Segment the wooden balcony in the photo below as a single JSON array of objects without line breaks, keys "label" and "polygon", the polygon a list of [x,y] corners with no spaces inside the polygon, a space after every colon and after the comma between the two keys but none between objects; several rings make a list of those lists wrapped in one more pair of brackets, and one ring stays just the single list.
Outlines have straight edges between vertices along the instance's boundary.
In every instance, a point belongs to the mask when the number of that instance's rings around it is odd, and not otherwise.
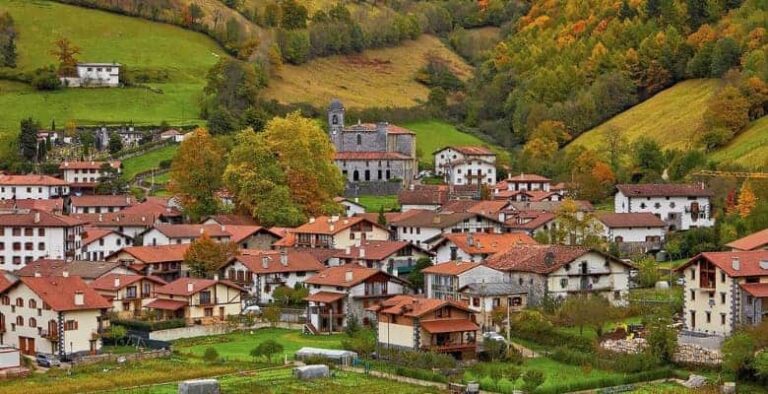
[{"label": "wooden balcony", "polygon": [[58,330],[51,330],[43,329],[41,330],[40,331],[40,336],[49,340],[55,343],[58,339]]}]

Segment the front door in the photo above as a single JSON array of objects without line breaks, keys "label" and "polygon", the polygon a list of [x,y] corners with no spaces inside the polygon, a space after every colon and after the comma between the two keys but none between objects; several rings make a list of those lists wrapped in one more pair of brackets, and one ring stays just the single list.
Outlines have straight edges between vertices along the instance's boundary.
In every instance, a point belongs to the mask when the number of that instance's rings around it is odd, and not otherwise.
[{"label": "front door", "polygon": [[35,343],[34,338],[23,337],[19,336],[19,347],[22,354],[29,355],[33,355],[36,353],[35,348]]},{"label": "front door", "polygon": [[225,318],[225,308],[223,307],[219,307],[219,316],[220,320],[224,320]]}]

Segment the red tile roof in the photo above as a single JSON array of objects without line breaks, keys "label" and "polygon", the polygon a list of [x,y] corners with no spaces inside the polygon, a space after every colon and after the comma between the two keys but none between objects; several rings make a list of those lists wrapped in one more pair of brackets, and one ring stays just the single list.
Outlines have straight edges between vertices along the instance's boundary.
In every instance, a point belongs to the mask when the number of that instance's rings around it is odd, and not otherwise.
[{"label": "red tile roof", "polygon": [[478,331],[479,327],[474,323],[467,319],[450,319],[448,320],[442,320],[422,321],[420,324],[423,329],[432,334],[455,332]]},{"label": "red tile roof", "polygon": [[9,275],[6,271],[0,270],[0,293],[2,293],[13,285],[18,279],[14,277]]},{"label": "red tile roof", "polygon": [[69,216],[76,218],[94,227],[141,227],[148,228],[154,225],[156,217],[148,214],[132,213],[127,213],[126,211],[132,208],[126,208],[119,212],[99,214],[74,214]]},{"label": "red tile roof", "polygon": [[[197,278],[180,278],[157,289],[155,293],[162,294],[184,296],[189,296],[218,284],[220,284],[242,291],[246,291],[243,288],[231,282],[224,280],[203,279]],[[189,290],[189,284],[192,284],[192,291]]]},{"label": "red tile roof", "polygon": [[103,164],[108,163],[114,168],[120,168],[122,162],[118,161],[105,162],[99,161],[74,161],[68,162],[66,161],[59,165],[59,170],[72,170],[77,169],[79,170],[86,169],[90,170],[91,169],[97,170],[101,168]]},{"label": "red tile roof", "polygon": [[310,295],[304,298],[305,301],[317,302],[322,303],[331,303],[339,300],[345,297],[345,293],[340,293],[326,292],[323,291]]},{"label": "red tile roof", "polygon": [[270,229],[256,225],[225,225],[223,228],[225,232],[229,233],[231,236],[231,241],[237,243],[241,242],[245,240],[249,237],[255,234],[260,233],[267,233],[279,239],[282,239],[282,235],[272,231]]},{"label": "red tile roof", "polygon": [[367,152],[361,151],[357,152],[351,151],[345,152],[336,152],[334,156],[334,160],[413,160],[413,158],[397,152]]},{"label": "red tile roof", "polygon": [[[285,265],[282,261],[282,255],[280,251],[249,250],[245,249],[240,251],[240,255],[234,258],[235,261],[239,261],[255,274],[261,274],[291,272],[319,272],[326,268],[318,259],[309,253],[293,251],[287,251]],[[266,258],[266,268],[263,266]]]},{"label": "red tile roof", "polygon": [[768,283],[745,283],[740,285],[744,291],[755,297],[760,298],[768,298]]},{"label": "red tile roof", "polygon": [[[506,227],[513,230],[517,230],[532,231],[556,219],[555,214],[547,212],[526,212],[520,215],[516,215],[505,222]],[[519,218],[531,219],[522,223],[519,222]]]},{"label": "red tile roof", "polygon": [[374,307],[370,308],[370,310],[382,313],[408,316],[413,317],[420,317],[430,312],[443,307],[448,306],[468,312],[472,312],[465,303],[455,301],[427,298],[421,296],[401,295],[396,295],[386,300]]},{"label": "red tile roof", "polygon": [[481,265],[482,264],[471,262],[466,262],[454,261],[450,262],[440,263],[424,269],[423,268],[422,273],[436,274],[439,275],[456,276],[466,272]]},{"label": "red tile roof", "polygon": [[72,206],[79,207],[127,207],[132,205],[134,201],[133,197],[126,195],[85,195],[81,196],[72,196],[70,199]]},{"label": "red tile roof", "polygon": [[181,309],[189,305],[187,301],[176,300],[160,299],[155,299],[144,306],[148,308],[165,310],[174,311]]},{"label": "red tile roof", "polygon": [[415,185],[413,190],[405,189],[398,193],[398,202],[402,205],[441,205],[447,202],[449,197],[449,188],[445,185]]},{"label": "red tile roof", "polygon": [[0,210],[12,210],[16,209],[23,210],[37,210],[52,213],[59,213],[63,212],[63,204],[64,200],[60,198],[53,199],[29,199],[7,200],[0,200]]},{"label": "red tile roof", "polygon": [[702,185],[686,184],[621,184],[616,186],[618,190],[628,197],[657,197],[661,196],[680,197],[710,197],[714,195],[714,192]]},{"label": "red tile roof", "polygon": [[[486,265],[491,268],[503,271],[531,272],[539,274],[547,274],[551,273],[591,251],[589,248],[577,246],[553,245],[518,245],[486,259]],[[611,258],[617,261],[619,259]]]},{"label": "red tile roof", "polygon": [[84,246],[103,238],[108,235],[112,234],[121,235],[119,232],[112,230],[96,228],[97,227],[86,227],[84,234],[83,232],[82,245]]},{"label": "red tile roof", "polygon": [[630,228],[647,227],[662,228],[667,227],[665,223],[655,215],[651,213],[599,213],[596,215],[598,220],[610,228]]},{"label": "red tile roof", "polygon": [[[71,277],[19,277],[20,281],[36,294],[48,305],[55,311],[89,310],[96,309],[107,309],[112,307],[112,304],[87,285],[80,277],[69,276]],[[81,305],[75,305],[76,293],[82,293],[84,301]]]},{"label": "red tile roof", "polygon": [[485,147],[481,146],[448,146],[433,152],[438,153],[447,149],[451,149],[468,156],[478,156],[495,155],[495,153],[489,149]]},{"label": "red tile roof", "polygon": [[13,210],[0,212],[0,227],[71,227],[82,226],[84,222],[73,217],[68,216],[56,215],[48,212],[37,210]]},{"label": "red tile roof", "polygon": [[552,179],[536,174],[532,174],[520,173],[520,175],[514,176],[509,176],[506,181],[508,182],[512,182],[516,183],[521,182],[548,182]]},{"label": "red tile roof", "polygon": [[[108,274],[97,279],[90,283],[91,287],[98,290],[107,290],[112,291],[120,289],[144,279],[154,282],[160,285],[165,285],[166,282],[154,276],[132,275]],[[115,287],[115,280],[119,278],[119,285]]]},{"label": "red tile roof", "polygon": [[[377,130],[377,123],[357,123],[344,128],[343,132],[353,132],[357,131],[366,132],[373,132]],[[415,134],[414,132],[405,128],[393,124],[385,123],[381,124],[387,128],[387,134]]]},{"label": "red tile roof", "polygon": [[[306,280],[305,283],[310,284],[323,285],[341,287],[352,287],[361,283],[377,274],[382,274],[392,276],[374,268],[367,268],[354,264],[346,264],[346,265],[331,267],[324,270]],[[347,272],[351,273],[351,280],[347,280]]]},{"label": "red tile roof", "polygon": [[225,230],[225,226],[213,224],[211,225],[189,224],[158,224],[153,227],[164,235],[171,239],[182,238],[198,238],[204,233],[213,238],[229,238],[231,237],[230,233]]},{"label": "red tile roof", "polygon": [[437,212],[425,210],[421,210],[406,217],[402,217],[389,223],[390,225],[400,227],[412,227],[435,228],[441,229],[448,228],[467,220],[473,219],[479,216],[492,222],[496,222],[500,223],[497,218],[478,213],[466,212]]},{"label": "red tile roof", "polygon": [[121,266],[118,262],[88,261],[72,261],[45,259],[40,259],[34,261],[15,271],[15,275],[32,277],[38,274],[43,277],[63,276],[65,271],[70,276],[75,276],[87,279],[95,279]]},{"label": "red tile roof", "polygon": [[[768,250],[760,250],[756,251],[737,251],[715,252],[707,252],[701,253],[676,269],[678,272],[683,270],[696,262],[704,260],[708,261],[715,265],[732,277],[763,276],[768,276]],[[738,260],[738,270],[734,268],[734,261]]]},{"label": "red tile roof", "polygon": [[312,223],[312,221],[296,228],[292,231],[295,233],[324,234],[331,235],[336,234],[361,222],[368,222],[375,227],[383,228],[379,224],[364,217],[356,216],[347,218],[341,217],[336,220],[327,216],[316,217]]},{"label": "red tile roof", "polygon": [[434,250],[447,241],[452,243],[465,252],[469,254],[484,254],[491,255],[508,249],[516,245],[523,244],[537,244],[537,242],[526,233],[503,233],[499,234],[487,233],[452,233],[443,235],[443,240],[439,241],[433,248]]},{"label": "red tile roof", "polygon": [[762,249],[768,247],[768,228],[767,228],[731,242],[725,245],[735,250],[740,250],[744,251]]},{"label": "red tile roof", "polygon": [[45,175],[8,175],[0,174],[0,185],[7,186],[65,186],[69,184],[61,179]]},{"label": "red tile roof", "polygon": [[126,214],[161,217],[179,217],[182,215],[179,210],[169,205],[169,198],[153,197],[148,197],[145,201],[127,208],[120,212]]},{"label": "red tile roof", "polygon": [[[418,247],[408,242],[402,241],[363,241],[360,246],[349,247],[349,253],[345,250],[339,250],[335,255],[335,257],[346,259],[353,259],[366,260],[381,261],[393,255],[402,249],[410,247],[418,249]],[[361,251],[363,252],[364,256],[361,256]],[[423,251],[427,253],[431,252]]]},{"label": "red tile roof", "polygon": [[122,252],[124,252],[132,256],[137,260],[143,263],[177,262],[184,260],[184,256],[190,244],[171,244],[173,245],[153,246],[137,246],[124,248],[107,257],[108,259],[118,255]]}]

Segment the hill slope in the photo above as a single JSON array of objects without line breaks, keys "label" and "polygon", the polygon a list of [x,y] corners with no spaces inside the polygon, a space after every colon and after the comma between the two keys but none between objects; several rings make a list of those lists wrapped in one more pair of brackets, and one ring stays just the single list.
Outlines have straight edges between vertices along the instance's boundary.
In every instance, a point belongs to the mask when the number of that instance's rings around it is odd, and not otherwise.
[{"label": "hill slope", "polygon": [[66,37],[82,49],[79,59],[83,61],[118,62],[133,70],[146,70],[167,72],[169,78],[161,83],[150,84],[156,91],[142,88],[96,89],[69,89],[53,92],[39,92],[26,85],[4,82],[0,84],[0,132],[17,132],[20,119],[31,116],[47,125],[54,118],[61,127],[68,119],[75,119],[78,123],[113,122],[158,123],[163,120],[174,122],[199,120],[196,98],[203,86],[205,73],[224,53],[216,43],[204,35],[169,25],[88,9],[45,1],[0,0],[0,10],[9,10],[20,33],[18,48],[20,69],[29,70],[55,63],[55,59],[49,54],[53,41],[59,37]]},{"label": "hill slope", "polygon": [[738,164],[750,168],[768,168],[768,116],[764,116],[750,125],[750,127],[738,135],[731,143],[714,153],[711,158],[717,162]]},{"label": "hill slope", "polygon": [[423,35],[416,40],[404,42],[401,46],[390,48],[368,50],[359,55],[338,56],[316,59],[300,66],[284,65],[270,81],[265,96],[283,103],[308,103],[324,109],[332,98],[339,98],[347,108],[373,107],[410,107],[426,101],[429,91],[427,87],[414,80],[416,73],[426,62],[426,54],[434,53],[450,62],[455,73],[462,78],[469,78],[473,69],[435,37]]}]

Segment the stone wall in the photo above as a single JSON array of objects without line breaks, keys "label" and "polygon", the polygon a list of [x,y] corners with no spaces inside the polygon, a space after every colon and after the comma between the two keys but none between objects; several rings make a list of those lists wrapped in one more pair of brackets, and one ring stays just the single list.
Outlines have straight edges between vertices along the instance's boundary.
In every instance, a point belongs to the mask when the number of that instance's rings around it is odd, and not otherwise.
[{"label": "stone wall", "polygon": [[[678,345],[678,348],[672,359],[678,363],[691,364],[718,365],[722,363],[722,356],[719,351],[708,349],[700,345],[683,343]],[[601,348],[614,352],[635,354],[640,353],[647,345],[646,340],[642,338],[635,338],[637,339],[606,340],[600,343]]]},{"label": "stone wall", "polygon": [[347,183],[344,193],[346,197],[354,197],[362,195],[376,195],[380,196],[385,195],[397,195],[402,188],[402,184],[399,182],[360,182],[358,183]]},{"label": "stone wall", "polygon": [[213,335],[225,334],[232,330],[226,325],[195,325],[193,326],[183,327],[164,330],[153,331],[149,333],[149,339],[164,341],[172,341],[177,339]]}]

